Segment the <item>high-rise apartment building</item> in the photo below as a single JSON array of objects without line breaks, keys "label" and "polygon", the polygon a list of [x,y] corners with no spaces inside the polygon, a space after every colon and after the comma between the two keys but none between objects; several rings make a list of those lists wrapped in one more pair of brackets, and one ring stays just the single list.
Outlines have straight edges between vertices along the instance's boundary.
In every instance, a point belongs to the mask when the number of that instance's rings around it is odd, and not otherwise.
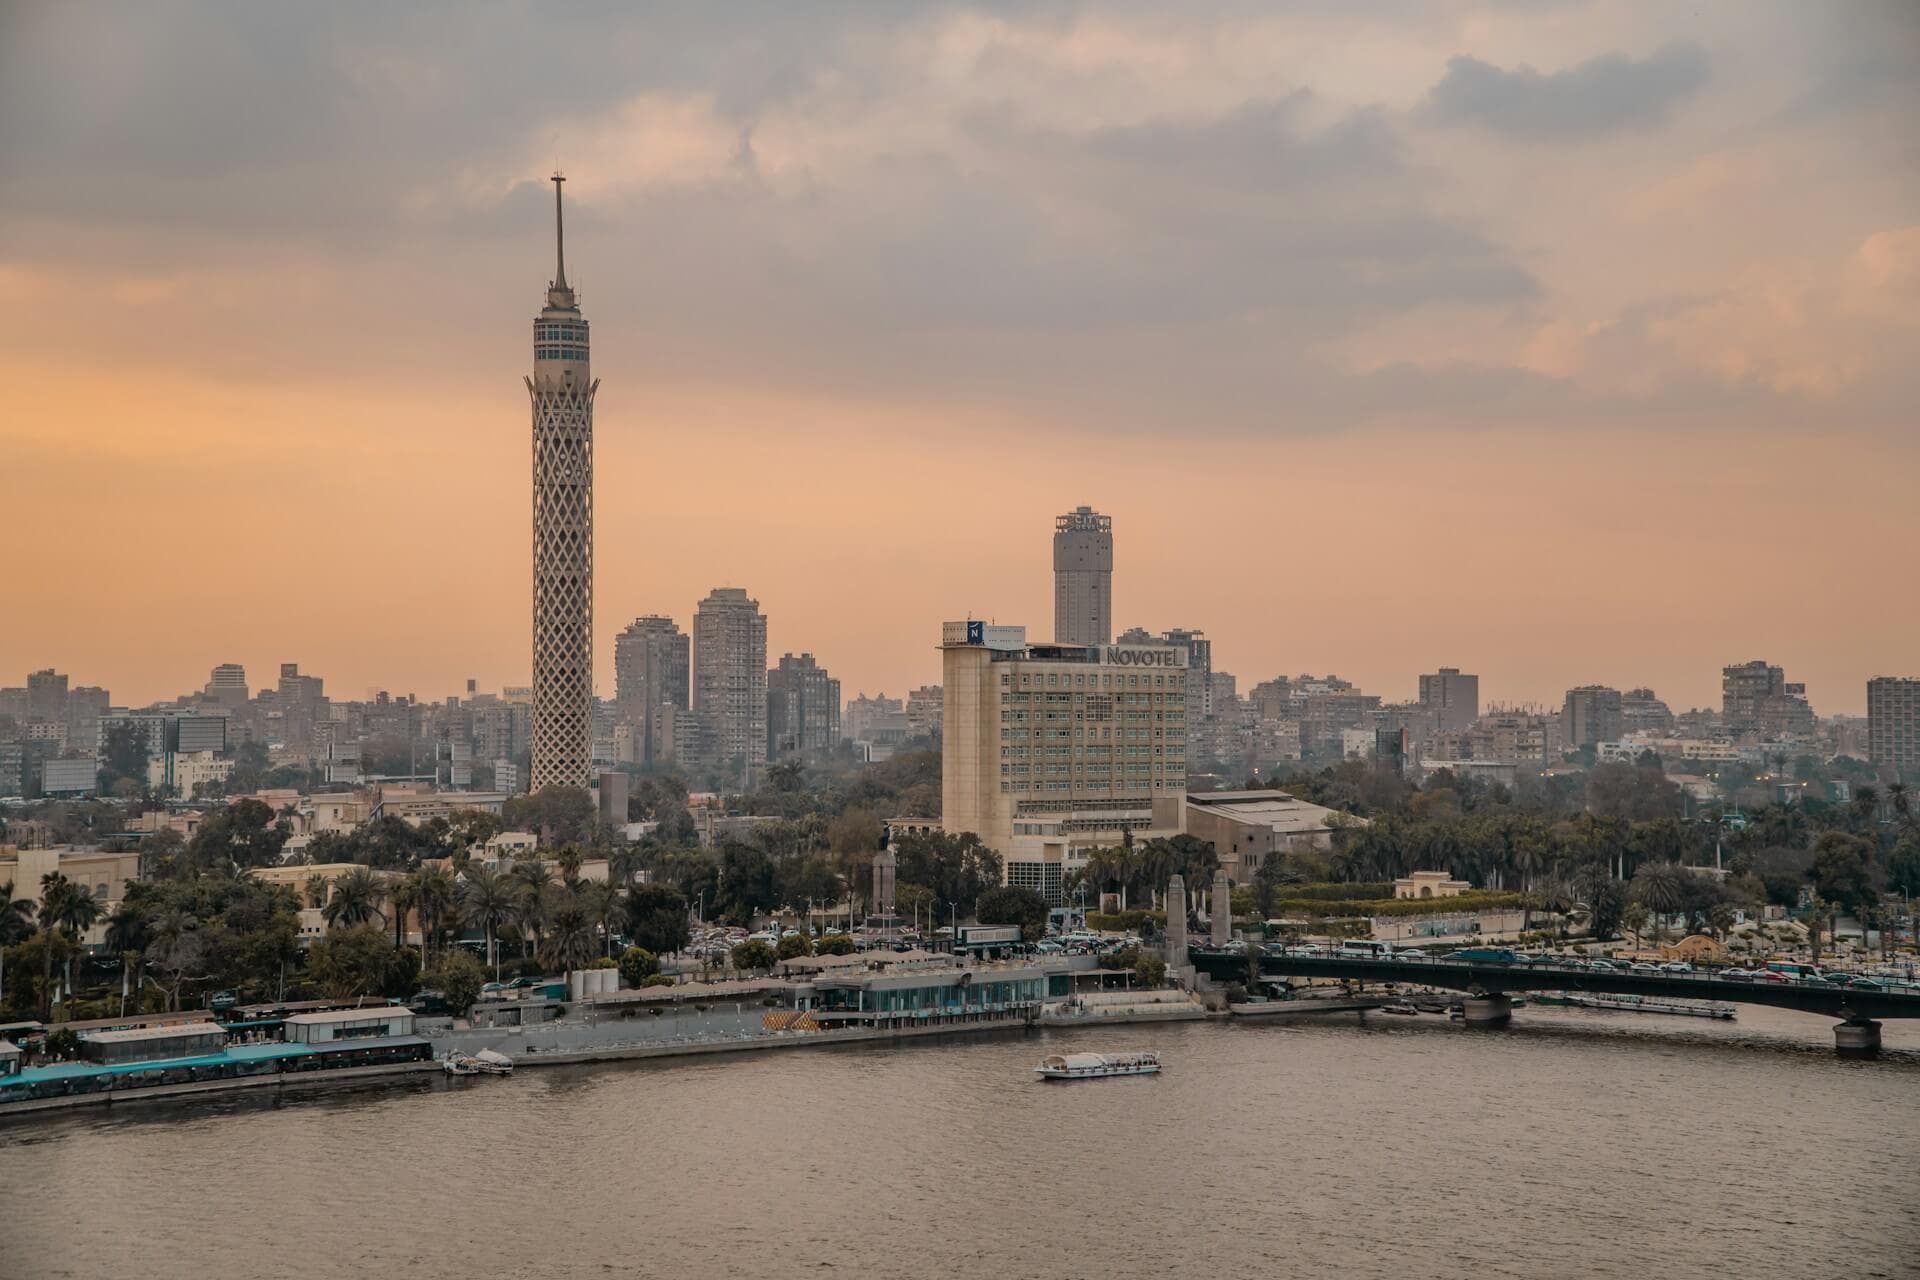
[{"label": "high-rise apartment building", "polygon": [[531,398],[533,481],[533,699],[530,789],[536,792],[549,786],[588,787],[591,779],[594,739],[592,678],[593,544],[593,406],[597,385],[590,372],[589,326],[565,277],[560,175],[555,174],[556,273],[534,328],[534,374],[525,380]]},{"label": "high-rise apartment building", "polygon": [[1459,669],[1442,667],[1434,673],[1419,676],[1419,703],[1435,713],[1436,731],[1451,732],[1468,728],[1479,718],[1478,674],[1463,674]]},{"label": "high-rise apartment building", "polygon": [[1643,687],[1627,691],[1622,698],[1623,727],[1626,733],[1668,734],[1672,731],[1675,723],[1673,713],[1666,703],[1658,698],[1652,689]]},{"label": "high-rise apartment building", "polygon": [[1112,519],[1084,505],[1056,518],[1053,548],[1055,583],[1055,643],[1063,645],[1105,645],[1112,637],[1112,608],[1111,587],[1113,563]]},{"label": "high-rise apartment building", "polygon": [[949,622],[943,628],[943,828],[953,833],[972,831],[1003,857],[1007,883],[1033,889],[1058,905],[1065,873],[1083,867],[1090,849],[1118,843],[1129,830],[1138,838],[1179,832],[1186,781],[1186,649],[1168,645],[1000,645],[987,643],[978,623]]},{"label": "high-rise apartment building", "polygon": [[841,735],[840,682],[818,665],[812,653],[790,654],[783,655],[776,667],[767,673],[767,759],[774,760],[794,755],[821,754],[839,745]]},{"label": "high-rise apartment building", "polygon": [[637,618],[617,637],[615,645],[616,695],[619,719],[632,729],[642,762],[653,763],[655,741],[661,738],[659,720],[691,707],[691,670],[690,639],[669,617],[648,615]]},{"label": "high-rise apartment building", "polygon": [[1783,669],[1757,660],[1723,668],[1723,723],[1730,739],[1755,738],[1770,740],[1812,733],[1815,720],[1806,698],[1804,684],[1785,682]]},{"label": "high-rise apartment building", "polygon": [[1868,682],[1868,756],[1876,766],[1893,771],[1900,778],[1920,771],[1920,678],[1875,677]]},{"label": "high-rise apartment building", "polygon": [[27,682],[29,718],[36,720],[65,723],[69,677],[50,668],[30,673]]},{"label": "high-rise apartment building", "polygon": [[767,622],[757,603],[742,588],[716,588],[697,607],[693,633],[694,709],[703,725],[708,755],[717,766],[735,772],[741,785],[747,785],[766,761]]},{"label": "high-rise apartment building", "polygon": [[1623,732],[1622,694],[1617,689],[1595,685],[1570,689],[1566,694],[1562,712],[1562,732],[1566,748],[1572,750],[1618,740]]},{"label": "high-rise apartment building", "polygon": [[233,663],[224,663],[213,668],[204,692],[207,696],[225,705],[237,706],[248,701],[249,692],[244,665]]},{"label": "high-rise apartment building", "polygon": [[942,733],[944,708],[942,687],[938,685],[925,685],[911,691],[905,701],[905,714],[910,736],[938,740]]}]

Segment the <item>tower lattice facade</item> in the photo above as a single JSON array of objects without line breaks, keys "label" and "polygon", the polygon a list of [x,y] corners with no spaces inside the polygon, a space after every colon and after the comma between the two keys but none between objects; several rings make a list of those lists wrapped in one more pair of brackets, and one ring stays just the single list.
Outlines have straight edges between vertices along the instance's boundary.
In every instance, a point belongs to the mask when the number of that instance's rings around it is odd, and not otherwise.
[{"label": "tower lattice facade", "polygon": [[565,278],[560,175],[556,174],[556,274],[534,328],[534,374],[526,380],[531,400],[533,484],[533,690],[530,787],[534,792],[549,786],[587,787],[590,783],[593,733],[592,665],[593,571],[593,403],[597,385],[590,372],[589,327]]}]

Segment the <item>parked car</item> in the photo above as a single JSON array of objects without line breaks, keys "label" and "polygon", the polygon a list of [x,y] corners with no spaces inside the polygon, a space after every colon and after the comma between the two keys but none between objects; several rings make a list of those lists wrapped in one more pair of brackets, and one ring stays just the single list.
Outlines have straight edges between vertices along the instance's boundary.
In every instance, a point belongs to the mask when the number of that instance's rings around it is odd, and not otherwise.
[{"label": "parked car", "polygon": [[1650,962],[1640,961],[1634,962],[1631,966],[1631,970],[1637,972],[1643,972],[1658,973],[1662,971],[1662,966]]},{"label": "parked car", "polygon": [[1723,980],[1742,981],[1752,981],[1762,976],[1762,971],[1752,969],[1735,967],[1721,971],[1717,976]]},{"label": "parked car", "polygon": [[1688,962],[1675,960],[1663,963],[1658,967],[1665,972],[1680,974],[1690,974],[1694,972],[1694,966]]}]

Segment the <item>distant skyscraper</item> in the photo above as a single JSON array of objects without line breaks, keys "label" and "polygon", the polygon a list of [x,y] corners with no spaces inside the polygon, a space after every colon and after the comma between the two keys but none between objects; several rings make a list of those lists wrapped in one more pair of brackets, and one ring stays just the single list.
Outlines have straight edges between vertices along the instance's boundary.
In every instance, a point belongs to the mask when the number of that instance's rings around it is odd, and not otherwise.
[{"label": "distant skyscraper", "polygon": [[29,715],[34,719],[51,722],[65,720],[70,677],[49,668],[31,673],[28,678]]},{"label": "distant skyscraper", "polygon": [[1419,680],[1419,703],[1434,712],[1437,729],[1441,732],[1452,732],[1470,727],[1479,717],[1478,676],[1473,674],[1463,674],[1457,668],[1442,668],[1435,673],[1420,675]]},{"label": "distant skyscraper", "polygon": [[700,603],[693,623],[694,709],[701,720],[710,757],[723,768],[741,768],[746,776],[737,780],[746,784],[766,761],[767,662],[767,623],[757,604],[742,588],[716,588]]},{"label": "distant skyscraper", "polygon": [[1734,739],[1749,738],[1776,739],[1787,736],[1808,734],[1812,731],[1814,719],[1805,695],[1805,684],[1785,682],[1783,668],[1769,665],[1762,659],[1723,668],[1723,718],[1728,735]]},{"label": "distant skyscraper", "polygon": [[1112,633],[1112,608],[1111,587],[1113,563],[1112,519],[1084,505],[1056,518],[1053,548],[1055,579],[1055,643],[1073,645],[1103,645],[1110,642]]},{"label": "distant skyscraper", "polygon": [[1561,725],[1566,747],[1572,750],[1620,740],[1623,730],[1622,696],[1618,690],[1604,686],[1585,686],[1568,690],[1563,707]]},{"label": "distant skyscraper", "polygon": [[530,789],[536,792],[548,786],[588,787],[590,779],[593,742],[592,650],[593,583],[592,578],[592,415],[597,382],[590,375],[589,329],[565,276],[560,174],[556,174],[556,274],[547,293],[546,306],[534,323],[534,375],[526,379],[532,410],[533,510],[533,696]]},{"label": "distant skyscraper", "polygon": [[205,691],[206,695],[224,704],[235,705],[246,702],[248,698],[248,688],[245,670],[241,664],[225,663],[213,668]]},{"label": "distant skyscraper", "polygon": [[1868,714],[1869,754],[1873,764],[1902,778],[1920,772],[1920,678],[1875,677],[1868,682]]},{"label": "distant skyscraper", "polygon": [[648,763],[654,759],[656,740],[664,737],[660,719],[690,708],[690,641],[670,617],[648,615],[637,618],[617,637],[615,647],[616,695],[619,717],[639,735],[643,743],[639,758]]},{"label": "distant skyscraper", "polygon": [[838,746],[841,736],[840,682],[818,665],[812,653],[788,654],[767,675],[767,711],[768,759],[777,759],[796,754],[821,754]]}]

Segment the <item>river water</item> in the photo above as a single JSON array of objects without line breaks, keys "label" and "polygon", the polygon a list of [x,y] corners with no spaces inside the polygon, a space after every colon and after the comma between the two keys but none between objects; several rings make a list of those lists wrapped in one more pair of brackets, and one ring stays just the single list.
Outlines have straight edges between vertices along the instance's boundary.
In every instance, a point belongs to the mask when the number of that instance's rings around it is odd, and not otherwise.
[{"label": "river water", "polygon": [[[1190,1024],[987,1037],[532,1071],[507,1079],[408,1081],[271,1099],[244,1094],[0,1126],[0,1277],[394,1277],[482,1280],[519,1276],[756,1277],[1389,1277],[1910,1277],[1920,1273],[1920,1025],[1887,1023],[1887,1054],[1876,1063],[1837,1060],[1826,1019],[1749,1007],[1735,1024],[1529,1007],[1505,1030],[1468,1029],[1439,1018],[1350,1017],[1315,1025]],[[1046,1051],[1159,1048],[1163,1076],[1065,1084],[1038,1083],[1029,1070]]]}]

